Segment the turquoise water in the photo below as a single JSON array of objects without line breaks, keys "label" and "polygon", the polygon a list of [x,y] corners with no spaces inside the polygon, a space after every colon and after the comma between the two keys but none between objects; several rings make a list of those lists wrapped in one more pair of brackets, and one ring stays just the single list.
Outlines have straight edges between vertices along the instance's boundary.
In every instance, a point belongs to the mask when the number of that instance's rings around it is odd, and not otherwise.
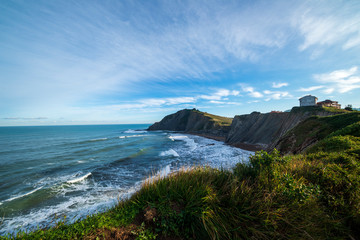
[{"label": "turquoise water", "polygon": [[250,152],[228,146],[216,141],[196,136],[161,131],[149,132],[145,130],[149,125],[93,125],[89,126],[50,126],[28,127],[0,127],[0,214],[3,218],[0,228],[0,234],[12,232],[22,229],[45,225],[64,215],[72,221],[92,213],[103,211],[117,203],[119,199],[123,199],[128,197],[141,187],[141,183],[150,176],[158,174],[165,175],[182,167],[187,167],[197,165],[209,165],[213,167],[231,167],[240,161],[246,161]]}]

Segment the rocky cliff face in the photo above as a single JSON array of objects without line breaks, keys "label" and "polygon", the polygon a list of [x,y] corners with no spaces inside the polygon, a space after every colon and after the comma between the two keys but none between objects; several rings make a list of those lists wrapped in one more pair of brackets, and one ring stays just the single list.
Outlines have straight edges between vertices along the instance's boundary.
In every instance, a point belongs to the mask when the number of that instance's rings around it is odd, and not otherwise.
[{"label": "rocky cliff face", "polygon": [[327,116],[337,114],[337,113],[328,111],[318,107],[294,107],[291,112],[269,113],[263,114],[258,112],[254,112],[250,114],[236,116],[232,119],[209,114],[193,109],[185,109],[165,117],[159,122],[157,122],[148,128],[148,130],[163,130],[178,131],[195,134],[199,134],[208,137],[224,141],[228,144],[240,147],[241,148],[253,151],[263,149],[270,150],[274,148],[282,136],[297,125],[302,121],[314,115],[321,116]]},{"label": "rocky cliff face", "polygon": [[231,119],[228,120],[229,125],[220,121],[228,119],[215,115],[210,115],[199,111],[194,109],[185,109],[172,114],[165,117],[159,122],[157,122],[148,128],[149,131],[158,130],[183,131],[182,132],[201,134],[207,134],[214,137],[225,137],[229,131],[230,127]]},{"label": "rocky cliff face", "polygon": [[335,113],[324,111],[320,108],[300,108],[295,108],[290,112],[270,113],[262,114],[258,112],[254,112],[250,114],[235,116],[231,125],[231,129],[226,139],[226,143],[231,145],[246,144],[258,146],[263,149],[272,149],[279,138],[302,121],[313,115],[326,116],[335,114]]}]

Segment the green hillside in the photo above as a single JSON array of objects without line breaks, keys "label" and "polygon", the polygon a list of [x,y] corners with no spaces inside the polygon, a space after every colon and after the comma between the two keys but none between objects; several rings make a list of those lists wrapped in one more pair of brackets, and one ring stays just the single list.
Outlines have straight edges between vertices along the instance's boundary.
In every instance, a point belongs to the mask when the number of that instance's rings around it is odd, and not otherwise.
[{"label": "green hillside", "polygon": [[207,117],[212,118],[210,119],[221,126],[230,126],[232,122],[233,118],[229,118],[216,115],[205,112],[202,112],[198,110],[193,109],[192,111],[198,112],[199,113]]},{"label": "green hillside", "polygon": [[358,128],[360,120],[360,112],[356,111],[324,117],[314,116],[310,117],[299,124],[282,137],[276,147],[280,152],[285,153],[291,152],[296,153],[301,152],[305,150],[314,152],[314,151],[321,150],[314,146],[309,150],[308,146],[312,145],[328,137],[331,137],[337,135],[350,135],[359,136],[359,130]]}]

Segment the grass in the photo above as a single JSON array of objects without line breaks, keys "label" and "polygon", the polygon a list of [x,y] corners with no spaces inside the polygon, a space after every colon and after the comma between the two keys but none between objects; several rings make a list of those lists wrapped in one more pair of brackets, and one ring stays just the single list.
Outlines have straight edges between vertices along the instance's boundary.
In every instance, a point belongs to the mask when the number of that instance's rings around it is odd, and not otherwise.
[{"label": "grass", "polygon": [[198,110],[195,109],[191,110],[199,113],[209,118],[217,124],[221,126],[230,126],[232,122],[233,118],[229,118],[216,115],[211,114],[206,112],[202,112]]},{"label": "grass", "polygon": [[350,111],[343,109],[339,109],[332,107],[328,107],[310,106],[306,106],[304,107],[293,107],[291,110],[292,113],[307,112],[325,112],[342,113],[346,113]]},{"label": "grass", "polygon": [[292,147],[298,147],[302,144],[307,141],[318,141],[322,140],[327,137],[331,134],[348,134],[353,135],[360,136],[360,112],[356,111],[351,112],[324,117],[314,116],[308,118],[299,124],[285,135],[284,138],[291,138],[291,136],[296,136],[295,143],[291,146],[291,141],[283,141],[281,145],[278,147],[280,151],[285,152]]},{"label": "grass", "polygon": [[[4,237],[11,239],[115,239],[119,237],[126,239],[284,239],[342,239],[358,236],[360,227],[360,169],[359,156],[351,152],[320,152],[304,155],[282,157],[277,150],[272,153],[261,151],[252,156],[248,164],[240,163],[231,171],[200,167],[179,171],[166,178],[147,181],[138,193],[107,212],[87,217],[72,224],[58,223],[55,227]],[[346,145],[343,150],[360,150],[359,146],[349,149]]]}]

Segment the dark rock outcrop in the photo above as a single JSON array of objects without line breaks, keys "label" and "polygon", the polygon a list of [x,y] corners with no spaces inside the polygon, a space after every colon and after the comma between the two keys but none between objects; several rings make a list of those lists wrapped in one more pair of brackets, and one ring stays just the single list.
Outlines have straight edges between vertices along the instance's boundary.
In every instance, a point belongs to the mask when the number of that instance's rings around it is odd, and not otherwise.
[{"label": "dark rock outcrop", "polygon": [[[169,115],[163,118],[160,122],[156,122],[148,128],[149,131],[160,130],[179,131],[189,133],[205,135],[211,137],[226,137],[227,133],[229,132],[230,128],[231,119],[218,116],[214,115],[207,114],[194,109],[185,109]],[[228,124],[221,123],[217,118],[228,120]]]}]

